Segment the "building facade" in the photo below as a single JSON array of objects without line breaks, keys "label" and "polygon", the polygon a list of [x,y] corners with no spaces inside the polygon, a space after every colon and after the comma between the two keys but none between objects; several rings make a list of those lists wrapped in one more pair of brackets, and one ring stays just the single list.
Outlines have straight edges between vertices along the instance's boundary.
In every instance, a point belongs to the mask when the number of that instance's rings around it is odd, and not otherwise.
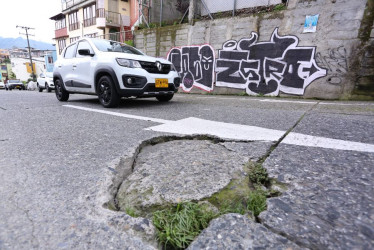
[{"label": "building facade", "polygon": [[55,21],[55,36],[57,53],[60,54],[66,46],[83,37],[97,37],[120,41],[122,42],[133,39],[130,26],[130,0],[62,0],[62,12],[50,18],[50,19]]}]

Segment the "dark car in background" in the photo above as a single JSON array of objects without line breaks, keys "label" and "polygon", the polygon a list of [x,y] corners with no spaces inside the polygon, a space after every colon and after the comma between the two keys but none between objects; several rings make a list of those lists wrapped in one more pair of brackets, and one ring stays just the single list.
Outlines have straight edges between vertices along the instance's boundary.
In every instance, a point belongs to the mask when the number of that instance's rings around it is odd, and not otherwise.
[{"label": "dark car in background", "polygon": [[25,90],[26,88],[24,84],[19,80],[18,79],[16,80],[8,80],[8,81],[5,86],[6,90],[10,90],[14,89]]}]

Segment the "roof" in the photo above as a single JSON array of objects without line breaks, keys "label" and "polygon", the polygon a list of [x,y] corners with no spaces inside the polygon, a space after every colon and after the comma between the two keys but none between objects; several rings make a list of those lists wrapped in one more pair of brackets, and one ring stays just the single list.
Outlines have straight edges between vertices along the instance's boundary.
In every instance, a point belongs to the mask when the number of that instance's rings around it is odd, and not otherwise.
[{"label": "roof", "polygon": [[60,13],[54,16],[50,17],[50,20],[56,20],[54,21],[60,20],[66,17],[65,16],[63,13]]}]

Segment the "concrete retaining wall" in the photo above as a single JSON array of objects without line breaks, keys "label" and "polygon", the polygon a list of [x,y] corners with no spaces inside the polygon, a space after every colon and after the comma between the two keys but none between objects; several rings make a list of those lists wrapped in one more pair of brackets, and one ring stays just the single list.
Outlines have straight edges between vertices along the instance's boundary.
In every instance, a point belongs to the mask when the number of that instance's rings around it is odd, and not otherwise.
[{"label": "concrete retaining wall", "polygon": [[[228,18],[196,22],[193,26],[185,24],[152,29],[139,30],[135,32],[135,46],[149,55],[166,58],[170,50],[174,47],[208,44],[214,49],[216,59],[219,59],[219,50],[223,49],[223,44],[229,40],[239,40],[251,37],[251,32],[256,32],[258,39],[254,45],[262,44],[270,41],[276,27],[280,37],[286,36],[294,39],[298,39],[297,48],[306,49],[314,47],[313,58],[302,67],[293,62],[293,67],[298,67],[299,73],[297,81],[304,77],[304,85],[302,91],[282,91],[282,80],[275,79],[280,87],[280,91],[270,92],[264,92],[264,94],[285,96],[292,95],[308,98],[336,99],[357,98],[363,95],[374,96],[371,92],[357,91],[361,72],[367,72],[361,83],[368,85],[374,84],[370,82],[373,64],[372,41],[374,37],[373,24],[371,17],[365,19],[364,12],[373,0],[360,0],[290,0],[287,10],[244,17]],[[256,71],[262,80],[258,80],[257,84],[268,84],[272,74],[276,78],[285,78],[286,71],[295,70],[285,58],[286,51],[282,57],[272,59],[280,61],[278,72],[274,71],[269,73]],[[306,15],[314,15],[319,14],[317,29],[315,33],[303,33]],[[228,94],[245,92],[255,94],[246,88],[242,87],[217,87],[214,82],[212,93]],[[314,65],[320,73],[311,77],[315,69],[308,69],[311,73],[307,76],[303,76],[306,64]],[[359,30],[362,34],[362,29],[370,30],[365,39],[359,36]],[[193,87],[190,92],[204,92]],[[286,84],[292,84],[292,77]],[[260,62],[262,68],[264,62]],[[290,44],[289,48],[295,46]],[[361,24],[365,21],[366,25]]]}]

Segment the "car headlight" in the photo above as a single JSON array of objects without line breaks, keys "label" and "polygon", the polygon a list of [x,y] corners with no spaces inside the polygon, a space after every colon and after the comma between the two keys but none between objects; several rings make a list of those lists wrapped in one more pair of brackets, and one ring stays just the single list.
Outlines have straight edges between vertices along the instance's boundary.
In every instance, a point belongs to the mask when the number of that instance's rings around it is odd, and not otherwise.
[{"label": "car headlight", "polygon": [[117,63],[121,66],[131,68],[141,68],[141,66],[139,62],[134,60],[132,60],[121,58],[116,58]]}]

